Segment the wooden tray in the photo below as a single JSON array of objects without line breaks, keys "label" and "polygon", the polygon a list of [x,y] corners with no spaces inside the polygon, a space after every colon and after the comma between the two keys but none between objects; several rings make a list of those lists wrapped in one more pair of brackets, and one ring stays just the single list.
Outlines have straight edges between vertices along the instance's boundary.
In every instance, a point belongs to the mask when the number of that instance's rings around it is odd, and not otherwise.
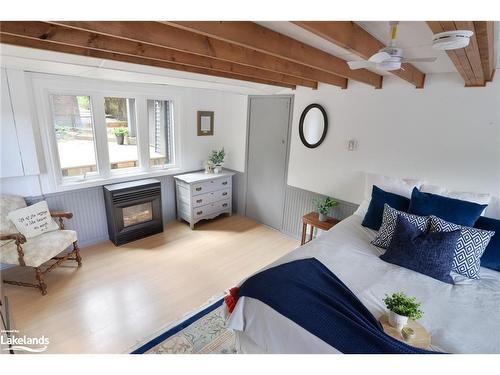
[{"label": "wooden tray", "polygon": [[400,341],[412,346],[422,349],[429,349],[431,342],[431,336],[422,325],[410,319],[408,320],[408,324],[405,326],[414,330],[415,336],[407,341],[402,338],[401,332],[400,332],[389,324],[387,315],[384,315],[379,318],[379,321],[382,325],[384,332],[390,336]]}]

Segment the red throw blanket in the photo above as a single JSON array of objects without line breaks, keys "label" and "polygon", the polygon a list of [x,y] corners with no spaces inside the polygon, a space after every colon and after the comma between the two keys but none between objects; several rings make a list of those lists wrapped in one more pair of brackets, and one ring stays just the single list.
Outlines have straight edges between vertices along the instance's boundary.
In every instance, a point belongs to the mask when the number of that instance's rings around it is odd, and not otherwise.
[{"label": "red throw blanket", "polygon": [[225,296],[224,298],[224,302],[226,303],[229,313],[232,313],[236,304],[238,300],[238,298],[237,293],[239,288],[238,287],[234,287],[229,290],[229,295]]}]

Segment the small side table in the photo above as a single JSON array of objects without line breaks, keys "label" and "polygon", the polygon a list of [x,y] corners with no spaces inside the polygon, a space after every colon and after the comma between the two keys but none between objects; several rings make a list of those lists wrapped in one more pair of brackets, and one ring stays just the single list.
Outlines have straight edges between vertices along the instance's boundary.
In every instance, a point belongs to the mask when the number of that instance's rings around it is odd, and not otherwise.
[{"label": "small side table", "polygon": [[301,245],[305,244],[306,240],[307,226],[310,225],[311,229],[308,242],[313,239],[313,234],[314,228],[317,228],[326,231],[330,229],[335,225],[341,221],[334,218],[328,217],[327,221],[320,221],[318,212],[311,212],[303,216],[302,221],[302,228]]}]

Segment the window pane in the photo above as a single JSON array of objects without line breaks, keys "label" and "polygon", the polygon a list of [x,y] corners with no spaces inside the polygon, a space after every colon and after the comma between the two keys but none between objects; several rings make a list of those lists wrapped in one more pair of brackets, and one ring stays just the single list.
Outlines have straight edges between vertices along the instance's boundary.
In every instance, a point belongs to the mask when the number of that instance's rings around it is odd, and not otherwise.
[{"label": "window pane", "polygon": [[148,100],[147,104],[148,110],[149,142],[150,166],[161,166],[175,163],[174,162],[173,157],[173,145],[172,116],[172,106],[170,101],[152,100]]},{"label": "window pane", "polygon": [[59,157],[62,175],[63,177],[84,176],[89,173],[97,171],[96,156],[94,138],[94,130],[92,116],[92,110],[89,96],[57,95],[51,95],[54,128],[56,136]]},{"label": "window pane", "polygon": [[135,110],[135,99],[105,97],[105,109],[108,143],[109,154],[111,169],[119,169],[134,168],[138,166],[138,155],[136,139],[137,132]]}]

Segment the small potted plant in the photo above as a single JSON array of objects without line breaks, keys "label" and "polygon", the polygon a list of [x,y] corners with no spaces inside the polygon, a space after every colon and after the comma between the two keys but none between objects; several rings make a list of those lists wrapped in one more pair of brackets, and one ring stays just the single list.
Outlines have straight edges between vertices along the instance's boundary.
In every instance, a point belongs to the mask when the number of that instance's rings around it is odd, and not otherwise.
[{"label": "small potted plant", "polygon": [[327,197],[325,198],[316,198],[313,202],[315,208],[319,215],[319,220],[322,221],[327,221],[328,219],[328,215],[330,212],[331,208],[332,208],[338,205],[338,202],[331,198],[332,197]]},{"label": "small potted plant", "polygon": [[114,129],[114,134],[116,138],[116,141],[118,145],[123,145],[124,143],[124,137],[128,135],[128,129],[123,127],[119,127]]},{"label": "small potted plant", "polygon": [[423,313],[420,309],[421,303],[417,302],[416,297],[409,297],[401,292],[386,295],[383,301],[389,311],[388,318],[389,324],[400,331],[408,323],[408,319],[417,320],[423,316]]},{"label": "small potted plant", "polygon": [[221,150],[213,150],[210,156],[209,161],[211,161],[215,167],[213,169],[215,174],[216,173],[220,173],[222,170],[222,165],[224,161],[225,156],[225,152],[224,148],[219,149]]}]

